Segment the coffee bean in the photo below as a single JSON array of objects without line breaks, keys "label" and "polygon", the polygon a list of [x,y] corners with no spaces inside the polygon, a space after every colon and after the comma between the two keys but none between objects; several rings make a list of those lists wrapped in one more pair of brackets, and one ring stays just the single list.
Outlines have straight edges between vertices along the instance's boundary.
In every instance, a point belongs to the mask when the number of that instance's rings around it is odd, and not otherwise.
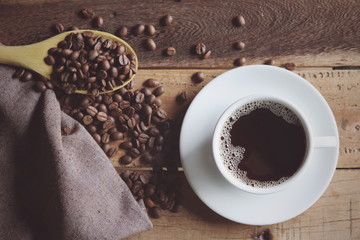
[{"label": "coffee bean", "polygon": [[148,79],[143,83],[144,86],[152,88],[154,87],[158,87],[160,84],[161,83],[157,80],[152,78]]},{"label": "coffee bean", "polygon": [[66,30],[69,31],[79,30],[79,28],[75,26],[71,26]]},{"label": "coffee bean", "polygon": [[104,133],[101,138],[101,142],[105,144],[109,142],[110,140],[110,135],[108,133]]},{"label": "coffee bean", "polygon": [[131,163],[132,162],[132,158],[128,155],[125,155],[120,158],[120,163],[123,164],[127,165]]},{"label": "coffee bean", "polygon": [[56,33],[60,33],[64,31],[64,26],[60,23],[56,23],[58,24],[53,25],[53,31]]},{"label": "coffee bean", "polygon": [[152,137],[148,140],[147,145],[150,149],[154,148],[155,138],[156,137]]},{"label": "coffee bean", "polygon": [[[96,126],[92,124],[88,125],[87,128],[88,132],[93,133],[95,133],[97,130]],[[83,114],[80,112],[79,112],[79,113]]]},{"label": "coffee bean", "polygon": [[107,153],[108,157],[112,157],[116,155],[118,153],[118,149],[114,147],[113,147],[111,148],[107,151]]},{"label": "coffee bean", "polygon": [[144,154],[146,151],[146,145],[144,144],[140,144],[139,148],[138,149],[141,154]]},{"label": "coffee bean", "polygon": [[233,47],[238,50],[243,50],[245,47],[245,43],[241,41],[238,41],[234,43]]},{"label": "coffee bean", "polygon": [[82,17],[88,19],[92,18],[94,14],[94,10],[90,8],[85,8],[81,10],[80,13]]},{"label": "coffee bean", "polygon": [[212,52],[209,50],[203,55],[202,59],[203,58],[204,59],[208,59],[210,56]]},{"label": "coffee bean", "polygon": [[110,138],[111,141],[115,141],[124,139],[124,137],[123,133],[119,132],[113,132],[115,133],[111,133]]},{"label": "coffee bean", "polygon": [[127,27],[123,26],[122,26],[118,28],[116,34],[116,35],[120,37],[124,37],[128,34],[128,30]]},{"label": "coffee bean", "polygon": [[275,63],[276,62],[272,59],[269,59],[265,61],[264,64],[267,65],[274,65]]},{"label": "coffee bean", "polygon": [[184,91],[182,91],[176,98],[177,103],[182,104],[185,102],[186,102],[187,98],[187,93]]},{"label": "coffee bean", "polygon": [[84,116],[82,120],[84,125],[88,125],[92,123],[93,122],[93,118],[89,115],[85,115],[87,116]]},{"label": "coffee bean", "polygon": [[97,107],[98,112],[105,112],[106,113],[108,111],[106,105],[101,103],[101,105],[100,103]]},{"label": "coffee bean", "polygon": [[197,55],[202,55],[206,53],[206,45],[203,43],[198,43],[195,47],[195,51]]},{"label": "coffee bean", "polygon": [[143,32],[144,34],[145,29],[145,25],[141,24],[138,24],[134,27],[133,32],[135,36],[142,34]]},{"label": "coffee bean", "polygon": [[149,215],[153,218],[157,219],[161,217],[160,212],[160,208],[156,206],[155,206],[149,209]]},{"label": "coffee bean", "polygon": [[167,117],[167,114],[165,110],[160,108],[158,110],[157,108],[156,114],[159,118],[164,119],[168,118]]},{"label": "coffee bean", "polygon": [[233,23],[236,27],[241,27],[245,26],[245,20],[243,16],[241,15],[234,17],[232,21]]},{"label": "coffee bean", "polygon": [[149,136],[147,134],[143,133],[141,133],[138,138],[139,142],[142,143],[146,143],[149,138]]},{"label": "coffee bean", "polygon": [[285,63],[283,66],[284,68],[288,70],[293,71],[296,69],[296,65],[293,63]]},{"label": "coffee bean", "polygon": [[133,145],[132,144],[130,141],[126,141],[122,142],[119,146],[121,148],[126,150],[132,148]]},{"label": "coffee bean", "polygon": [[173,47],[168,47],[166,50],[166,55],[171,56],[172,56],[176,54],[176,49]]},{"label": "coffee bean", "polygon": [[127,121],[127,126],[131,129],[133,129],[134,128],[136,124],[136,120],[133,118],[129,118]]},{"label": "coffee bean", "polygon": [[111,104],[113,101],[112,96],[110,95],[104,95],[103,98],[103,102],[107,105]]},{"label": "coffee bean", "polygon": [[142,103],[144,101],[145,97],[145,96],[142,92],[138,92],[135,96],[135,102],[138,103]]},{"label": "coffee bean", "polygon": [[140,173],[139,178],[142,184],[148,184],[149,180],[148,177],[144,176],[146,175],[141,174]]},{"label": "coffee bean", "polygon": [[106,113],[104,112],[98,112],[96,115],[97,120],[99,120],[101,122],[105,122],[106,121],[108,117]]},{"label": "coffee bean", "polygon": [[[101,61],[99,64],[99,67],[103,70],[105,71],[109,70],[111,66],[109,62],[107,60],[103,60],[105,61]],[[102,79],[105,79],[107,77],[107,73],[106,76]]]},{"label": "coffee bean", "polygon": [[161,24],[165,26],[167,26],[171,25],[173,21],[173,17],[169,15],[166,15],[162,17],[160,21]]},{"label": "coffee bean", "polygon": [[118,61],[121,66],[128,65],[130,61],[127,56],[123,54],[124,55],[120,55],[118,58]]},{"label": "coffee bean", "polygon": [[20,81],[26,82],[29,81],[33,80],[33,77],[32,73],[25,71],[21,77],[20,76]]},{"label": "coffee bean", "polygon": [[145,33],[150,36],[154,35],[156,33],[156,29],[155,29],[154,25],[150,24],[148,25],[146,25],[145,28]]},{"label": "coffee bean", "polygon": [[160,134],[159,128],[158,130],[156,127],[152,127],[148,129],[149,134],[152,136],[156,136]]},{"label": "coffee bean", "polygon": [[98,112],[98,111],[95,107],[91,106],[88,106],[86,109],[86,111],[90,116],[94,117]]},{"label": "coffee bean", "polygon": [[121,115],[120,115],[118,119],[120,123],[125,124],[129,118],[130,117],[124,114],[123,114]]},{"label": "coffee bean", "polygon": [[145,98],[145,101],[149,104],[151,104],[155,101],[156,97],[154,94],[152,94],[148,96]]},{"label": "coffee bean", "polygon": [[154,88],[153,94],[157,97],[161,96],[165,91],[165,89],[161,86],[157,87],[155,90]]},{"label": "coffee bean", "polygon": [[38,92],[44,92],[47,88],[44,83],[43,81],[36,81],[33,87],[34,87],[34,90]]},{"label": "coffee bean", "polygon": [[140,143],[138,139],[134,138],[132,140],[133,147],[138,149],[140,145]]},{"label": "coffee bean", "polygon": [[162,145],[164,141],[164,137],[160,135],[158,135],[157,137],[156,135],[155,141],[155,145],[160,146]]},{"label": "coffee bean", "polygon": [[142,162],[147,163],[152,163],[153,161],[153,157],[150,153],[146,153],[142,155],[140,159]]},{"label": "coffee bean", "polygon": [[114,126],[114,122],[111,120],[109,119],[105,121],[102,126],[103,129],[109,129]]},{"label": "coffee bean", "polygon": [[116,102],[111,102],[108,107],[110,109],[108,110],[118,109],[118,103]]},{"label": "coffee bean", "polygon": [[196,72],[196,73],[192,75],[192,79],[194,81],[192,82],[199,83],[203,82],[205,77],[204,73],[200,72]]},{"label": "coffee bean", "polygon": [[111,110],[110,115],[115,118],[117,118],[121,116],[122,112],[123,111],[119,108],[114,108],[116,109]]},{"label": "coffee bean", "polygon": [[96,133],[92,133],[92,136],[97,143],[100,144],[101,142],[101,138],[100,134]]},{"label": "coffee bean", "polygon": [[235,59],[233,63],[235,66],[243,66],[246,62],[246,58],[245,57],[242,57]]},{"label": "coffee bean", "polygon": [[151,50],[151,51],[156,49],[156,45],[153,39],[149,38],[147,38],[147,40],[146,38],[144,42],[144,46],[147,50]]},{"label": "coffee bean", "polygon": [[99,94],[100,94],[98,89],[92,89],[91,91],[91,95],[95,97],[99,96]]},{"label": "coffee bean", "polygon": [[118,131],[117,127],[113,127],[109,129],[108,132],[110,134],[110,138],[113,133],[117,133]]},{"label": "coffee bean", "polygon": [[104,21],[102,17],[101,16],[98,16],[94,17],[94,18],[92,22],[93,27],[98,28],[102,27],[104,25]]},{"label": "coffee bean", "polygon": [[152,198],[147,197],[144,199],[144,203],[147,208],[151,208],[155,206],[156,206],[155,203],[150,199]]},{"label": "coffee bean", "polygon": [[127,154],[133,158],[136,158],[140,156],[140,153],[138,149],[136,148],[130,148],[127,152]]},{"label": "coffee bean", "polygon": [[13,75],[13,78],[18,78],[22,77],[25,72],[25,69],[21,68],[18,68]]},{"label": "coffee bean", "polygon": [[55,59],[52,55],[48,55],[48,56],[44,58],[44,62],[48,65],[54,65],[55,63]]}]

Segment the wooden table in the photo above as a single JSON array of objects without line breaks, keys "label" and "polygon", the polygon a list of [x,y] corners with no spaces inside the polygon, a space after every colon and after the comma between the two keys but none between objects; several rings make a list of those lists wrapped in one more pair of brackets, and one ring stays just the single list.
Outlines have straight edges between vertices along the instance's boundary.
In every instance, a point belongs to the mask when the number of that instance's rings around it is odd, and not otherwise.
[{"label": "wooden table", "polygon": [[[184,190],[185,196],[183,209],[179,213],[163,212],[162,218],[153,220],[154,229],[129,238],[130,239],[252,239],[253,235],[267,228],[272,232],[274,239],[327,239],[360,239],[360,67],[360,2],[348,0],[326,1],[315,0],[283,1],[278,0],[240,1],[235,0],[223,1],[174,1],[168,0],[146,1],[137,0],[117,1],[78,1],[20,0],[8,1],[0,0],[0,40],[3,44],[10,45],[28,44],[42,40],[52,35],[50,28],[53,23],[61,22],[67,27],[75,25],[83,29],[90,28],[90,22],[78,17],[77,12],[84,7],[92,7],[98,15],[104,16],[105,24],[103,30],[114,33],[120,25],[131,27],[139,23],[154,24],[158,31],[154,38],[158,48],[154,51],[145,51],[141,45],[146,36],[129,36],[125,38],[134,48],[140,59],[140,68],[135,85],[140,86],[143,80],[151,77],[159,79],[166,88],[166,92],[162,97],[164,107],[173,119],[181,119],[189,103],[199,90],[216,76],[233,67],[233,59],[243,56],[247,58],[247,64],[261,64],[272,58],[277,66],[290,62],[295,63],[297,67],[296,72],[315,86],[325,97],[334,113],[340,134],[340,154],[336,173],[328,189],[318,202],[300,216],[285,222],[268,226],[249,226],[232,222],[214,213],[199,200],[185,181]],[[212,52],[210,59],[202,60],[191,52],[193,45],[202,41]],[[175,101],[175,96],[185,89],[189,93],[189,101],[180,107]],[[231,19],[241,13],[246,19],[246,27],[236,28],[231,23]],[[168,13],[174,17],[174,23],[167,27],[159,27],[159,18]],[[192,74],[197,71],[205,72],[206,78],[202,84],[195,84],[190,80]],[[235,51],[231,45],[238,40],[244,41],[247,47],[242,51]],[[172,46],[178,51],[175,56],[167,57],[162,54],[163,49]],[[148,171],[148,167],[136,161],[130,168]],[[113,158],[112,162],[119,172],[123,167]]]}]

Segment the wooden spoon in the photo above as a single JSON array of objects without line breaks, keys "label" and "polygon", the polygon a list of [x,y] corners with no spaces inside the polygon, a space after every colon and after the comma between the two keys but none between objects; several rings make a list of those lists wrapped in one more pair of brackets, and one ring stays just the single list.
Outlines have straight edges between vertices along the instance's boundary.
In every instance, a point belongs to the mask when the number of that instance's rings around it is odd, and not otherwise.
[{"label": "wooden spoon", "polygon": [[[44,58],[48,55],[48,50],[51,48],[56,47],[59,42],[65,39],[66,36],[72,33],[92,32],[96,36],[101,36],[107,39],[114,41],[119,42],[127,48],[125,54],[132,54],[136,56],[135,51],[132,49],[130,45],[123,40],[109,33],[93,30],[75,30],[73,31],[67,31],[45,40],[40,42],[29,45],[21,46],[0,46],[0,63],[10,65],[16,66],[32,70],[36,72],[49,79],[51,75],[52,71],[52,66],[48,65],[44,62]],[[111,92],[116,90],[128,84],[135,76],[134,73],[123,85],[117,86],[112,90],[101,92],[101,94]],[[85,94],[89,93],[85,90],[76,90],[76,93]],[[138,62],[137,57],[135,59],[135,68],[137,72],[138,66]]]}]

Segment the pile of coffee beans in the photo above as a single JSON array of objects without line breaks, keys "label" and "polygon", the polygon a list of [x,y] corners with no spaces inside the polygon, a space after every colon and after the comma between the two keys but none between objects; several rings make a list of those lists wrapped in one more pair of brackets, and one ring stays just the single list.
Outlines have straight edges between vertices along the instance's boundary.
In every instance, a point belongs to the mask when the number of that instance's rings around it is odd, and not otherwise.
[{"label": "pile of coffee beans", "polygon": [[49,49],[48,55],[44,60],[47,64],[53,66],[52,80],[56,82],[58,86],[68,94],[72,94],[77,90],[88,90],[94,97],[98,96],[100,91],[112,90],[116,86],[122,85],[126,81],[136,72],[136,56],[132,54],[126,54],[127,50],[125,46],[120,43],[98,36],[94,36],[92,32],[84,32],[82,33],[70,33],[63,41],[59,42],[57,47]]}]

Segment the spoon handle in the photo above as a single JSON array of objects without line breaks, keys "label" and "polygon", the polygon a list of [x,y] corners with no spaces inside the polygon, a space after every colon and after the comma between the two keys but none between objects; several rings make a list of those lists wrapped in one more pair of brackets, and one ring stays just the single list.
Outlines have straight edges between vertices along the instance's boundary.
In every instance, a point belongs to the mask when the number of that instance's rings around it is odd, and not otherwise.
[{"label": "spoon handle", "polygon": [[9,65],[26,68],[34,71],[48,78],[49,78],[52,70],[51,66],[45,65],[44,59],[47,55],[47,49],[42,45],[38,43],[33,44],[21,46],[0,46],[0,63],[3,64]]}]

